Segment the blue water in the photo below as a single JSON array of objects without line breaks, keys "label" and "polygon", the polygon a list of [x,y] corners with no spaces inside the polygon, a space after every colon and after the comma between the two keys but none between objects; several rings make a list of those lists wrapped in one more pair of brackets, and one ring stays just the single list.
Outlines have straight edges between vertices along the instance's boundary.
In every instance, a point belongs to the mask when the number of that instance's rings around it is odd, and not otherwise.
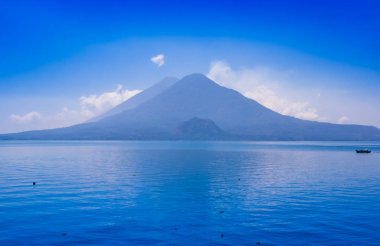
[{"label": "blue water", "polygon": [[[255,245],[259,242],[263,245],[380,245],[380,142],[374,142],[145,142],[126,142],[14,141],[0,142],[0,245]],[[355,154],[354,149],[367,146],[374,151],[370,154]],[[34,187],[31,182],[38,182]]]}]

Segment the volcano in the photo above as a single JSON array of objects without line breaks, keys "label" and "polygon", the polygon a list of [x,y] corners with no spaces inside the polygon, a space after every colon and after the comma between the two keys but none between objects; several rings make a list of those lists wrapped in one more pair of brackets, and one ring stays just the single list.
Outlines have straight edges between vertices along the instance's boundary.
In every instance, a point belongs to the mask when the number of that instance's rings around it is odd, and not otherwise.
[{"label": "volcano", "polygon": [[372,126],[335,124],[297,119],[293,117],[282,115],[267,108],[255,101],[246,97],[234,90],[223,87],[201,74],[191,74],[181,79],[169,78],[140,93],[109,111],[85,123],[63,128],[33,131],[0,135],[0,139],[92,140],[174,140],[178,139],[217,140],[271,140],[324,141],[343,140],[347,141],[374,140],[380,140],[380,130]]}]

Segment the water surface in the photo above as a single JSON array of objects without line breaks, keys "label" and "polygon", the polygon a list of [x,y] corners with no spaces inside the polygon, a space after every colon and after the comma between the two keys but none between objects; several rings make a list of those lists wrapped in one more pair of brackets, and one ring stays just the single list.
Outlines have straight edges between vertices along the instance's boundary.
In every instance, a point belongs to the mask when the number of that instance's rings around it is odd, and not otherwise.
[{"label": "water surface", "polygon": [[[380,238],[380,142],[203,142],[63,141],[2,141],[0,145],[0,245],[212,245],[256,245],[257,241],[264,245],[378,245]],[[368,146],[373,152],[369,154],[356,154],[354,149]]]}]

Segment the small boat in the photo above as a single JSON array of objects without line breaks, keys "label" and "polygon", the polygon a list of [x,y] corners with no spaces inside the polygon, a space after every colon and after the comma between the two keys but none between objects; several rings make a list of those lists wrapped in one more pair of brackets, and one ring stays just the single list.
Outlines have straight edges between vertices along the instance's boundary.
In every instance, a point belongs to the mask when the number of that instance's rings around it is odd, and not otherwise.
[{"label": "small boat", "polygon": [[360,149],[355,151],[357,152],[355,153],[371,153],[371,150],[365,149]]}]

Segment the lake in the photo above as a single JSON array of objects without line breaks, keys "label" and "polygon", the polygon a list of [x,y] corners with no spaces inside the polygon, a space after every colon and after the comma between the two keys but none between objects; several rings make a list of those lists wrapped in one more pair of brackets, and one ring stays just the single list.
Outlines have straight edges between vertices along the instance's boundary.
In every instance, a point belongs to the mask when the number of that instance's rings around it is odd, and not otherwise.
[{"label": "lake", "polygon": [[[380,239],[380,142],[255,142],[107,141],[1,141],[0,146],[0,245],[256,245],[379,245]],[[369,154],[355,154],[355,148],[368,147],[373,151]]]}]

